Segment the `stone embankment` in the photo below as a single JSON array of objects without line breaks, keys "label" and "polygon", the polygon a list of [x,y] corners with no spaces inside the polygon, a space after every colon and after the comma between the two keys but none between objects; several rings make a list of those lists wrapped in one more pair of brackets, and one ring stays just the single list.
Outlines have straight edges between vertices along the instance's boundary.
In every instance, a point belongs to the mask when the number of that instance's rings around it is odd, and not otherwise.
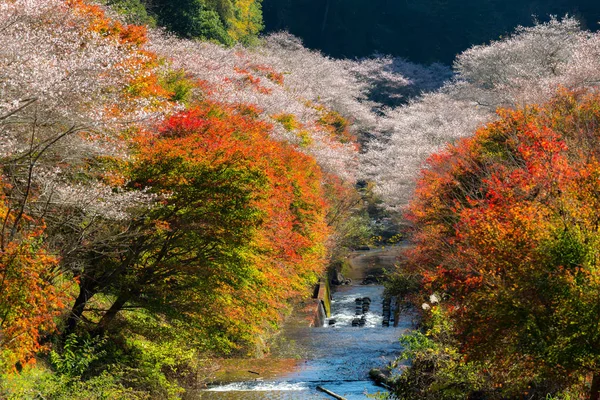
[{"label": "stone embankment", "polygon": [[327,279],[321,279],[317,284],[315,288],[313,296],[314,310],[314,318],[312,322],[312,326],[317,327],[323,326],[325,322],[325,319],[331,317],[331,292],[330,285]]}]

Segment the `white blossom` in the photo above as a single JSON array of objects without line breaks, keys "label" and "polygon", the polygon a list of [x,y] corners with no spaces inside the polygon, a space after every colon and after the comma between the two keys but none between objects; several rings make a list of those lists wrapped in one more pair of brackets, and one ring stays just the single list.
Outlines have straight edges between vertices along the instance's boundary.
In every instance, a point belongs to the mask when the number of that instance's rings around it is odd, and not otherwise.
[{"label": "white blossom", "polygon": [[560,86],[571,89],[588,88],[594,90],[600,81],[600,34],[583,31],[575,19],[567,17],[561,20],[553,18],[548,22],[530,27],[518,27],[513,35],[487,45],[475,46],[458,55],[454,64],[455,77],[437,91],[428,93],[399,107],[384,110],[372,132],[372,138],[361,157],[362,174],[377,184],[376,190],[390,209],[401,211],[407,204],[412,195],[419,170],[425,167],[424,163],[429,155],[442,149],[459,138],[472,135],[478,127],[495,119],[496,107],[512,107],[549,100]]},{"label": "white blossom", "polygon": [[[192,41],[176,38],[159,31],[152,31],[150,49],[168,58],[173,69],[185,71],[194,77],[208,83],[211,88],[208,95],[215,100],[231,104],[253,104],[263,110],[261,117],[275,125],[273,132],[274,138],[296,144],[300,143],[298,136],[282,127],[273,117],[282,114],[292,114],[311,136],[311,143],[298,149],[315,157],[323,169],[348,179],[357,179],[358,161],[354,144],[342,144],[323,131],[316,122],[322,116],[318,106],[324,106],[339,113],[350,120],[352,133],[360,136],[375,130],[380,123],[380,104],[371,100],[375,91],[385,88],[386,95],[406,93],[406,97],[440,86],[440,79],[429,79],[438,75],[446,78],[450,75],[449,70],[437,65],[427,68],[398,59],[383,57],[360,60],[336,60],[305,48],[298,39],[287,33],[275,33],[264,37],[262,45],[249,49],[238,46],[230,49],[211,43]],[[261,79],[258,85],[250,85],[247,80],[248,73]],[[283,83],[273,79],[272,73],[283,74]],[[404,72],[412,77],[406,78]]]},{"label": "white blossom", "polygon": [[[44,213],[50,207],[76,208],[90,216],[101,214],[108,219],[124,219],[127,209],[145,204],[150,205],[153,200],[144,193],[120,192],[92,176],[102,174],[101,169],[84,178],[78,177],[99,157],[106,156],[126,158],[129,150],[119,134],[134,121],[150,120],[169,110],[152,110],[147,106],[159,98],[126,96],[124,91],[139,71],[136,66],[149,59],[147,55],[91,30],[88,17],[75,11],[62,0],[17,0],[13,1],[0,1],[0,161],[7,175],[2,178],[14,185],[10,195],[13,201],[27,203],[28,212],[52,218]],[[36,196],[28,196],[28,187],[36,187]],[[120,113],[116,114],[110,109],[118,109]]]}]

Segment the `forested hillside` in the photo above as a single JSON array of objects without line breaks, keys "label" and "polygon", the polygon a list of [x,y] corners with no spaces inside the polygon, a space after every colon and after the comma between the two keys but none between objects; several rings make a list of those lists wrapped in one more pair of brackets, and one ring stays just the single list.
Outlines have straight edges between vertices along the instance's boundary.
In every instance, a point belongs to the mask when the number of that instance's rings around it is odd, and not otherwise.
[{"label": "forested hillside", "polygon": [[[404,256],[387,289],[421,320],[421,328],[403,339],[403,355],[413,366],[389,382],[396,398],[449,399],[579,398],[600,393],[598,337],[598,171],[600,35],[589,30],[600,17],[598,4],[554,1],[518,5],[511,2],[354,2],[264,1],[265,19],[272,28],[288,28],[332,54],[367,58],[333,58],[305,47],[300,39],[284,31],[258,36],[263,26],[260,0],[139,1],[135,0],[0,0],[0,398],[18,399],[179,398],[204,384],[217,357],[263,357],[293,305],[310,296],[317,279],[380,229],[383,217],[404,223],[414,245]],[[545,22],[514,27],[538,9]],[[418,60],[453,62],[419,65],[398,55]],[[547,13],[567,11],[577,17],[546,17]],[[376,51],[391,52],[394,56],[371,55]]]},{"label": "forested hillside", "polygon": [[[337,89],[314,78],[325,68],[335,70],[326,58],[309,73],[279,72],[293,55],[317,57],[286,36],[272,38],[273,44],[262,53],[176,38],[141,26],[127,25],[106,15],[110,11],[83,1],[42,0],[1,2],[0,71],[2,98],[0,105],[0,154],[2,167],[0,265],[0,364],[2,372],[2,397],[27,398],[39,393],[52,398],[85,398],[176,397],[183,390],[178,382],[206,367],[199,360],[208,356],[261,352],[265,338],[277,328],[292,301],[306,297],[317,278],[325,271],[330,252],[365,225],[352,184],[356,171],[356,146],[346,120],[330,107]],[[358,97],[364,89],[351,75],[340,70],[340,85]]]},{"label": "forested hillside", "polygon": [[415,225],[415,247],[406,253],[405,265],[395,285],[406,288],[417,273],[421,289],[411,297],[423,313],[423,328],[404,338],[404,357],[412,360],[413,367],[397,379],[397,396],[402,399],[412,398],[415,391],[425,393],[421,398],[468,398],[476,393],[490,399],[527,398],[598,398],[598,314],[599,278],[598,251],[598,136],[600,100],[597,93],[560,91],[549,103],[498,112],[499,120],[478,130],[474,136],[463,140],[430,158],[421,179],[408,216]]},{"label": "forested hillside", "polygon": [[[410,233],[414,247],[406,251],[389,289],[421,314],[421,328],[401,339],[405,349],[399,360],[410,360],[413,366],[391,382],[397,399],[479,398],[490,399],[532,398],[539,399],[598,398],[600,391],[598,344],[598,217],[598,173],[599,101],[597,87],[600,76],[600,36],[581,29],[576,20],[568,18],[517,30],[515,34],[486,46],[475,46],[459,55],[454,62],[455,78],[443,88],[395,110],[390,116],[397,127],[372,150],[382,158],[374,166],[395,158],[393,165],[406,164],[407,154],[416,155],[440,140],[439,150],[425,161],[405,216],[411,224]],[[374,168],[382,187],[396,185],[406,179],[406,170]],[[406,200],[395,196],[408,192],[397,187],[381,191],[390,204],[402,205]],[[412,151],[405,149],[407,142],[414,146]]]},{"label": "forested hillside", "polygon": [[372,1],[354,0],[263,0],[263,13],[267,31],[287,30],[291,33],[302,38],[308,47],[318,49],[331,56],[352,58],[369,56],[375,53],[389,54],[422,63],[440,62],[450,64],[456,55],[475,44],[482,44],[509,34],[518,25],[531,26],[536,16],[542,22],[547,21],[549,15],[561,16],[569,14],[579,19],[587,29],[596,30],[600,19],[600,5],[594,0],[553,0],[549,1],[527,0],[522,1],[506,0],[415,0],[401,1],[379,0]]},{"label": "forested hillside", "polygon": [[219,43],[230,46],[239,42],[248,44],[256,41],[258,34],[263,30],[263,21],[261,7],[261,0],[178,0],[174,1],[164,0],[101,0],[100,2],[109,6],[115,11],[123,16],[127,22],[154,26],[158,25],[182,37],[213,41]]},{"label": "forested hillside", "polygon": [[561,21],[554,19],[547,23],[528,28],[520,28],[512,35],[488,45],[475,46],[458,55],[454,63],[455,77],[439,90],[412,100],[407,105],[385,110],[378,119],[377,126],[371,129],[375,136],[369,143],[368,150],[362,157],[362,166],[365,174],[378,183],[378,191],[384,198],[387,205],[394,208],[405,206],[411,197],[417,172],[428,155],[437,150],[441,150],[448,142],[472,134],[478,126],[495,118],[494,113],[498,107],[510,107],[547,101],[561,87],[573,88],[594,87],[600,78],[599,36],[582,29],[574,18],[566,18]]}]

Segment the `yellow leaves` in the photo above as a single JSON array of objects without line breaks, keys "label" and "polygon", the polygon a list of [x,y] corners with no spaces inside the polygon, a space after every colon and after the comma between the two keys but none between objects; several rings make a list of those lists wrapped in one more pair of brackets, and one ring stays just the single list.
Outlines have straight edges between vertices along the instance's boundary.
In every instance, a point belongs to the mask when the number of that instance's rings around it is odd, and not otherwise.
[{"label": "yellow leaves", "polygon": [[301,130],[297,132],[297,134],[300,139],[300,147],[301,147],[305,148],[310,146],[313,142],[311,134],[306,130]]},{"label": "yellow leaves", "polygon": [[291,132],[296,130],[302,126],[297,120],[295,116],[292,114],[281,113],[283,114],[277,114],[272,116],[273,119],[280,123],[287,131]]},{"label": "yellow leaves", "polygon": [[227,22],[229,27],[228,33],[233,40],[238,41],[242,41],[259,33],[263,27],[261,15],[260,6],[257,0],[234,0],[234,12]]}]

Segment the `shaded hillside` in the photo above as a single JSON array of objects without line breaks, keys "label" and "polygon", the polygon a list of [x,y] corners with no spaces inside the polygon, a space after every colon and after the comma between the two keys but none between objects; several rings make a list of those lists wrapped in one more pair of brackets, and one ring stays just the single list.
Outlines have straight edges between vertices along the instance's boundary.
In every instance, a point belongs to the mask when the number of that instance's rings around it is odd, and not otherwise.
[{"label": "shaded hillside", "polygon": [[261,0],[100,0],[99,2],[109,6],[115,11],[123,16],[130,23],[141,24],[153,26],[158,25],[182,37],[207,40],[230,46],[237,42],[249,44],[254,41],[263,28],[261,8]]},{"label": "shaded hillside", "polygon": [[379,0],[368,1],[360,0],[264,0],[263,9],[266,31],[288,30],[293,34],[302,38],[308,47],[319,49],[335,57],[361,57],[370,55],[376,52],[404,57],[417,62],[430,62],[439,61],[450,65],[455,55],[475,44],[482,44],[510,32],[518,25],[533,25],[533,15],[537,15],[540,21],[546,21],[549,15],[571,14],[581,21],[584,27],[595,30],[600,19],[600,3],[592,0],[552,0],[548,1],[530,0],[521,1],[511,0],[411,0],[401,1]]}]

